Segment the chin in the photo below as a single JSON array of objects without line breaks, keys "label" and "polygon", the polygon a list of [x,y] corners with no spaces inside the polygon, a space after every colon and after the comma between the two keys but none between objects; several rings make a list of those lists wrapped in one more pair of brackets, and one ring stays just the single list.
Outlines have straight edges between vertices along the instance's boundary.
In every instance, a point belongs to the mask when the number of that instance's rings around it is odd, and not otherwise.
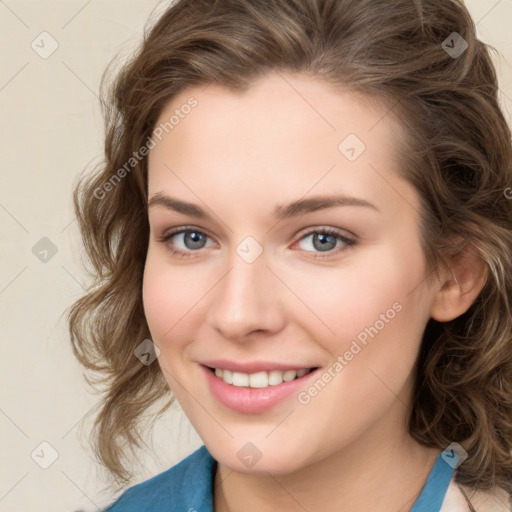
[{"label": "chin", "polygon": [[253,445],[247,443],[240,449],[238,446],[231,451],[225,448],[213,449],[207,448],[213,456],[220,464],[237,473],[255,475],[284,475],[292,473],[302,469],[309,463],[298,446],[296,450],[279,450],[269,446],[260,450]]}]

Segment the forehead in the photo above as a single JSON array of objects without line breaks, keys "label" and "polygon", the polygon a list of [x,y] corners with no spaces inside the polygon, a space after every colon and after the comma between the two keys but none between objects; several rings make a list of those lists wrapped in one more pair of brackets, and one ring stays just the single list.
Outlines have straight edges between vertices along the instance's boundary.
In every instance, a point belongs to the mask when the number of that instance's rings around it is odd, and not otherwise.
[{"label": "forehead", "polygon": [[396,140],[400,135],[400,126],[385,104],[376,100],[304,75],[273,73],[258,79],[247,91],[233,91],[215,83],[184,89],[165,106],[155,127],[159,132],[159,139],[149,155],[149,183],[150,195],[166,188],[180,188],[187,196],[192,197],[185,183],[194,184],[194,192],[214,190],[220,194],[228,193],[231,187],[241,194],[268,193],[279,188],[282,196],[304,194],[309,190],[324,194],[335,188],[354,195],[383,192],[380,202],[396,199],[396,192],[385,183],[390,173],[394,175],[399,164]]},{"label": "forehead", "polygon": [[[385,125],[379,131],[383,133],[388,131],[387,125],[392,124],[395,129],[399,129],[399,124],[388,106],[389,100],[360,93],[342,86],[336,86],[318,78],[296,73],[270,72],[255,80],[248,89],[241,91],[213,83],[188,87],[177,94],[165,105],[156,124],[162,125],[181,110],[189,111],[188,105],[192,97],[197,104],[192,111],[197,118],[199,111],[203,121],[214,115],[219,125],[236,124],[247,120],[249,114],[251,124],[270,128],[281,120],[287,121],[287,130],[293,130],[297,120],[308,120],[311,132],[320,130],[339,131],[350,129],[354,132],[372,130],[379,124]],[[180,116],[180,120],[172,129],[177,129],[184,117]],[[205,128],[212,128],[209,123]]]}]

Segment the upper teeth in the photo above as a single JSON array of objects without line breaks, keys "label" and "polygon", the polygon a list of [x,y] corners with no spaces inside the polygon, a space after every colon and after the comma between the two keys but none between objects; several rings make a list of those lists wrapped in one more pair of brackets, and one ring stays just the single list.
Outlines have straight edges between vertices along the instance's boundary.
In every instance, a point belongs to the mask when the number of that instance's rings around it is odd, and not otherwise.
[{"label": "upper teeth", "polygon": [[270,385],[276,385],[280,384],[284,381],[291,381],[297,377],[301,377],[308,373],[310,369],[306,368],[298,370],[288,370],[284,371],[276,370],[268,371],[263,371],[251,374],[230,371],[230,370],[215,368],[215,375],[223,380],[225,383],[240,387],[264,388]]}]

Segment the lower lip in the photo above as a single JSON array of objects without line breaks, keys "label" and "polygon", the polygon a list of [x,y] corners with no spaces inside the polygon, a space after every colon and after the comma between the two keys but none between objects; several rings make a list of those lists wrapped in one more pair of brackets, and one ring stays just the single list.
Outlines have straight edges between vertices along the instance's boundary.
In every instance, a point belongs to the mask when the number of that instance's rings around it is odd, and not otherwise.
[{"label": "lower lip", "polygon": [[221,404],[235,411],[246,413],[257,413],[265,411],[273,407],[283,401],[291,395],[299,392],[309,380],[311,376],[315,375],[319,369],[314,370],[302,377],[276,385],[269,386],[265,388],[255,388],[234,386],[226,383],[220,378],[215,375],[209,368],[201,365],[206,377],[211,392]]}]

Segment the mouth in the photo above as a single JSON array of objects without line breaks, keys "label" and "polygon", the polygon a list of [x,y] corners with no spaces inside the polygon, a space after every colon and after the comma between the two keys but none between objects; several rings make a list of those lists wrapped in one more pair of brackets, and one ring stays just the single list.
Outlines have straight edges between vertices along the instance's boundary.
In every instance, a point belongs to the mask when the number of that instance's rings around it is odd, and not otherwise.
[{"label": "mouth", "polygon": [[207,369],[226,384],[236,387],[247,388],[264,388],[281,385],[284,382],[288,382],[301,379],[310,373],[318,369],[319,367],[297,369],[260,371],[252,374],[233,371],[227,369],[217,368],[205,366]]},{"label": "mouth", "polygon": [[[231,362],[219,363],[210,362],[211,367],[204,364],[200,365],[206,378],[205,383],[211,394],[221,405],[231,410],[246,414],[252,414],[263,413],[288,401],[311,383],[321,370],[318,366],[301,368],[300,365],[290,368],[285,365],[274,363],[267,365],[268,371],[263,370],[264,366],[262,362],[252,364],[253,373],[234,371],[244,365]],[[231,366],[231,370],[220,366]],[[282,367],[276,370],[276,365]]]}]

